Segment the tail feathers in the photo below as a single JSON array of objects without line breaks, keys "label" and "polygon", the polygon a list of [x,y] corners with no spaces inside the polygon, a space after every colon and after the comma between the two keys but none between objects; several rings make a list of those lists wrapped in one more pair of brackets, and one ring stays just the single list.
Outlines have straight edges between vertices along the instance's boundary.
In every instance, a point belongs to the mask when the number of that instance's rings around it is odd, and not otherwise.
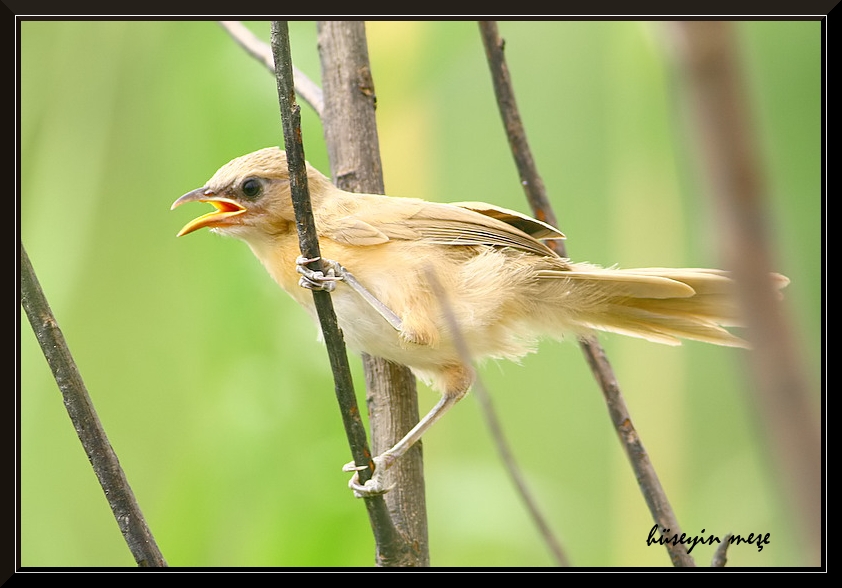
[{"label": "tail feathers", "polygon": [[695,291],[691,286],[665,276],[643,273],[633,273],[629,270],[600,269],[589,271],[567,271],[547,270],[540,272],[539,277],[562,278],[570,280],[580,280],[590,283],[600,283],[597,288],[609,291],[614,295],[638,298],[654,298],[658,299],[694,296]]},{"label": "tail feathers", "polygon": [[744,340],[728,331],[715,321],[709,319],[702,314],[690,311],[681,313],[674,312],[674,308],[654,306],[652,311],[619,302],[610,304],[608,310],[586,325],[594,329],[618,333],[670,345],[681,345],[681,339],[695,340],[719,345],[737,347],[749,347],[748,343]]},{"label": "tail feathers", "polygon": [[[675,269],[667,268],[607,269],[577,264],[572,266],[572,271],[545,270],[541,277],[569,280],[570,291],[582,293],[579,299],[588,301],[575,316],[576,321],[583,330],[592,329],[614,332],[671,345],[679,345],[682,339],[696,340],[725,346],[748,347],[747,342],[726,330],[723,326],[740,326],[740,320],[734,289],[734,283],[727,272],[720,270],[692,268]],[[773,277],[775,287],[779,289],[788,285],[788,279],[775,273]]]},{"label": "tail feathers", "polygon": [[734,296],[724,293],[720,294],[699,294],[686,298],[664,299],[629,298],[613,302],[625,308],[633,308],[655,315],[678,318],[693,316],[723,326],[743,326],[736,300]]}]

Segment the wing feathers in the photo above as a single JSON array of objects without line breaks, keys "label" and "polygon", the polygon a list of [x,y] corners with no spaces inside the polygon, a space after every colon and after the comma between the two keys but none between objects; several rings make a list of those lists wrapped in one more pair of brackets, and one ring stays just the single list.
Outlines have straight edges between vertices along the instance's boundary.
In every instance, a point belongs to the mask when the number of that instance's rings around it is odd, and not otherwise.
[{"label": "wing feathers", "polygon": [[[371,245],[393,240],[424,239],[437,244],[468,245],[485,245],[513,248],[542,256],[557,257],[555,253],[539,240],[545,238],[563,238],[562,234],[551,226],[516,212],[481,203],[464,203],[460,205],[432,203],[421,200],[362,194],[350,195],[334,199],[331,212],[321,212],[320,217],[330,219],[319,224],[321,233],[339,242],[352,245]],[[344,214],[336,214],[338,208]]]},{"label": "wing feathers", "polygon": [[457,202],[450,205],[470,210],[501,221],[518,229],[536,239],[566,239],[565,235],[554,227],[544,222],[518,212],[486,203],[480,202]]}]

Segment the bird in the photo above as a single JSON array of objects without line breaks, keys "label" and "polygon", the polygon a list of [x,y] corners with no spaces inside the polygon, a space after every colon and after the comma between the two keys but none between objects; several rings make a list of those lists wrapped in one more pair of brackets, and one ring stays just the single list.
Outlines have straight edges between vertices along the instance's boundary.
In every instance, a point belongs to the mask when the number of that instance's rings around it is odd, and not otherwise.
[{"label": "bird", "polygon": [[[291,196],[289,164],[284,150],[272,146],[238,157],[223,165],[203,186],[178,197],[170,209],[192,202],[210,203],[215,209],[186,223],[177,237],[208,227],[212,232],[244,241],[279,286],[316,319],[312,290],[330,290],[340,329],[349,348],[407,366],[415,375],[441,394],[440,400],[398,443],[374,459],[373,477],[360,485],[356,466],[348,463],[344,468],[355,473],[349,484],[356,496],[372,496],[389,491],[383,473],[468,392],[476,377],[475,364],[484,359],[516,360],[535,350],[540,339],[590,336],[599,331],[613,332],[668,345],[680,345],[682,338],[733,347],[748,347],[747,342],[724,327],[741,326],[734,281],[726,270],[698,268],[608,268],[560,257],[546,241],[566,238],[557,228],[519,212],[481,202],[438,203],[422,199],[347,192],[336,187],[329,178],[305,161],[313,216],[326,272],[309,269],[314,260],[301,257]],[[770,274],[770,286],[780,290],[790,282],[784,275]]]}]

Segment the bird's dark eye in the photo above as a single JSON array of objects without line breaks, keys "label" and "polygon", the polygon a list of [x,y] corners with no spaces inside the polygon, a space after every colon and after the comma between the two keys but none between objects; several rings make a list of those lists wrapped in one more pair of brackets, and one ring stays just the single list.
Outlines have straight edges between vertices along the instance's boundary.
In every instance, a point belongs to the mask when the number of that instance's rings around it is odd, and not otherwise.
[{"label": "bird's dark eye", "polygon": [[262,185],[260,181],[256,178],[247,178],[243,183],[241,187],[242,192],[247,198],[254,199],[258,197],[262,192]]}]

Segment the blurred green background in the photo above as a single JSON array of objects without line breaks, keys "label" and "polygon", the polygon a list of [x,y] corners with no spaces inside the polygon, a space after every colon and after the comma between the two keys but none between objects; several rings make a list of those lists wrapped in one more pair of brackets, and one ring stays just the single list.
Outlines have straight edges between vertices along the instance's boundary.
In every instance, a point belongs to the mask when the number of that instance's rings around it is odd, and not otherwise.
[{"label": "blurred green background", "polygon": [[[20,26],[20,235],[118,456],[164,555],[172,566],[370,566],[375,558],[365,507],[349,493],[341,466],[350,458],[334,395],[326,353],[310,320],[269,278],[244,244],[203,231],[177,240],[174,235],[186,221],[208,210],[200,205],[168,210],[178,196],[202,184],[232,157],[283,142],[274,79],[214,22],[24,22]],[[718,236],[683,120],[662,22],[502,22],[500,28],[528,137],[574,260],[635,266],[719,266]],[[636,424],[686,533],[771,533],[771,545],[731,547],[729,566],[790,566],[808,563],[751,400],[745,352],[692,342],[674,349],[613,335],[602,337]],[[520,364],[488,363],[481,371],[524,474],[573,563],[580,566],[669,566],[666,551],[645,543],[652,522],[609,421],[604,403],[575,342],[547,342]],[[387,193],[442,201],[479,200],[528,212],[499,118],[477,26],[474,22],[374,22],[367,27]],[[766,168],[779,271],[793,279],[785,299],[814,379],[818,416],[822,314],[821,133],[821,31],[819,22],[746,22],[737,26],[762,161]],[[134,566],[69,420],[25,315],[20,311],[20,553],[23,566]],[[424,440],[431,560],[436,566],[541,566],[554,564],[502,469],[474,397],[469,394]],[[320,79],[314,22],[292,22],[290,28],[294,63],[311,77]],[[329,170],[320,123],[302,102],[305,155],[321,171]],[[351,357],[361,405],[365,396],[359,359]],[[421,410],[427,411],[438,395],[420,386]],[[692,555],[707,565],[714,548],[698,545]],[[268,43],[270,24],[255,22],[247,25]]]}]

